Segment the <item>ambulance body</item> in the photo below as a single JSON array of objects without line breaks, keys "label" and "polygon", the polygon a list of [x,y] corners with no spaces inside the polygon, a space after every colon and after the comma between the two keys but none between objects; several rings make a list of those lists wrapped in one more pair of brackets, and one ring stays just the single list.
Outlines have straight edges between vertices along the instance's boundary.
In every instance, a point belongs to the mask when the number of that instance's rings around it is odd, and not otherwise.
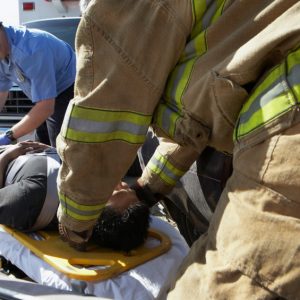
[{"label": "ambulance body", "polygon": [[1,9],[0,12],[0,20],[10,25],[17,25],[22,24],[25,22],[31,21],[39,19],[53,18],[68,17],[79,17],[80,15],[79,0],[75,1],[65,0],[11,0],[0,0]]}]

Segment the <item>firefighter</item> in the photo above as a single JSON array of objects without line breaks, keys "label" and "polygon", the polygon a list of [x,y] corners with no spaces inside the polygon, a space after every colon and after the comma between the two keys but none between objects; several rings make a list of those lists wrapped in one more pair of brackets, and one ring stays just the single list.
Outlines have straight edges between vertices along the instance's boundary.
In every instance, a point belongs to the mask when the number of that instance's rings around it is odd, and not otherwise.
[{"label": "firefighter", "polygon": [[24,27],[4,26],[1,22],[0,29],[0,112],[2,109],[8,96],[8,92],[14,82],[16,83],[34,104],[31,110],[17,123],[4,133],[0,135],[0,145],[6,145],[23,136],[30,133],[36,129],[36,139],[41,142],[48,144],[52,146],[56,146],[56,138],[60,130],[64,115],[70,99],[72,99],[74,94],[74,84],[76,69],[76,63],[75,54],[71,46],[49,33]]},{"label": "firefighter", "polygon": [[75,97],[70,103],[58,141],[58,150],[62,160],[58,183],[60,201],[59,220],[69,237],[83,242],[89,237],[91,229],[111,193],[134,159],[137,151],[144,142],[148,127],[152,126],[161,142],[132,190],[139,197],[159,200],[161,196],[170,192],[178,180],[189,168],[206,146],[228,153],[233,153],[233,172],[222,194],[207,232],[195,242],[180,271],[173,279],[169,295],[169,299],[273,299],[281,297],[289,299],[299,299],[300,262],[299,243],[300,237],[299,222],[300,212],[299,193],[300,159],[298,154],[300,142],[300,72],[300,22],[300,2],[295,0],[250,1],[238,0],[205,1],[200,0],[160,1],[95,1],[90,2],[81,20],[77,34],[78,65]]}]

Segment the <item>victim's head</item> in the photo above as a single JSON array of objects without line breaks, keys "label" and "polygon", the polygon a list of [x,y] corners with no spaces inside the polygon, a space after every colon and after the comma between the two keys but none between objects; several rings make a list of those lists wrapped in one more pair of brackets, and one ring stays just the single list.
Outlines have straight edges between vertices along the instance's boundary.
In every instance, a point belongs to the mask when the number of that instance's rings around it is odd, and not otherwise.
[{"label": "victim's head", "polygon": [[134,190],[130,189],[128,185],[122,182],[117,186],[102,212],[94,228],[93,235],[93,240],[101,246],[123,251],[127,252],[141,245],[146,240],[148,233],[150,214],[150,210],[148,206],[137,198]]}]

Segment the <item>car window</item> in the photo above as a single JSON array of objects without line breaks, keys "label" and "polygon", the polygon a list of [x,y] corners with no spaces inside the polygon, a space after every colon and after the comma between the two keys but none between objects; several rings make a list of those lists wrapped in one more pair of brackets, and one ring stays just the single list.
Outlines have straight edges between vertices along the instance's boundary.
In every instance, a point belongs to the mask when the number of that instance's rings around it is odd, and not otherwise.
[{"label": "car window", "polygon": [[68,43],[74,50],[74,45],[76,32],[80,19],[81,18],[61,18],[59,19],[49,19],[33,21],[24,23],[23,25],[29,28],[33,28],[43,30],[49,32]]}]

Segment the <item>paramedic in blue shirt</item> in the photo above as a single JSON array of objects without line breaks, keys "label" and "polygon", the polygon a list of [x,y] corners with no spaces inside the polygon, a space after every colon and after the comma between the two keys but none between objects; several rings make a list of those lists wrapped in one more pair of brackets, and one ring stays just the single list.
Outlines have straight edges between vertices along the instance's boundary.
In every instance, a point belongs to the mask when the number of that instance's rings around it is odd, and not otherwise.
[{"label": "paramedic in blue shirt", "polygon": [[[5,145],[35,130],[36,130],[36,139],[52,146],[56,146],[56,136],[58,135],[69,100],[73,98],[73,93],[76,69],[75,53],[71,46],[49,33],[39,30],[26,28],[22,26],[16,27],[10,26],[6,26],[0,23],[0,111],[2,110],[7,98],[9,90],[15,82],[34,104],[31,110],[17,123],[8,131],[0,135],[0,145]],[[48,128],[45,135],[45,126]]]}]

